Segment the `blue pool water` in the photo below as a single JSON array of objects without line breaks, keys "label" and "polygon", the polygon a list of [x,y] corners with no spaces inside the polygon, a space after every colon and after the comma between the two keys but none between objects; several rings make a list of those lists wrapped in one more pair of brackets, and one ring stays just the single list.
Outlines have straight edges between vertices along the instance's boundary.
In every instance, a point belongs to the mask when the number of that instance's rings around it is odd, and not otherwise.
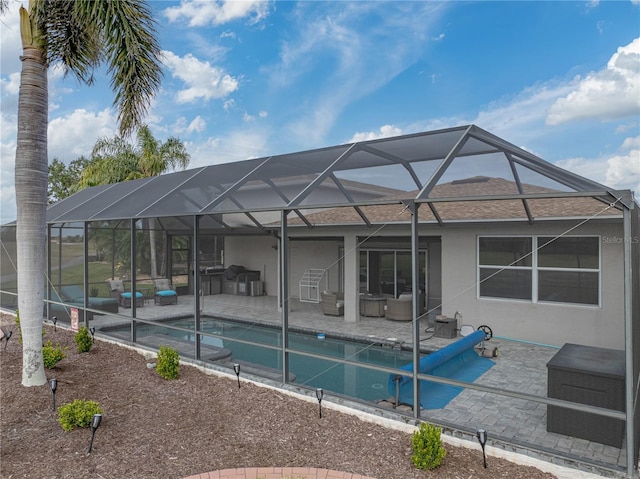
[{"label": "blue pool water", "polygon": [[[329,358],[347,359],[358,362],[398,369],[412,360],[412,353],[378,345],[371,345],[361,342],[329,337],[320,340],[317,335],[294,332],[289,332],[289,349],[322,355],[328,359],[313,358],[290,352],[289,357],[290,372],[296,375],[295,382],[313,388],[319,388],[367,401],[374,401],[388,398],[387,383],[389,373],[371,370],[366,368],[336,363]],[[261,346],[262,345],[282,347],[282,333],[280,329],[254,324],[248,324],[214,318],[201,318],[201,331],[217,335],[216,337],[202,336],[202,344],[232,350],[232,361],[244,361],[275,369],[282,370],[282,351]],[[165,334],[178,339],[193,341],[194,334],[153,325],[138,325],[137,334],[139,341],[144,341],[144,336],[152,334]],[[194,324],[192,319],[185,318],[162,323],[173,326],[193,330]],[[247,344],[239,341],[240,339],[258,344]]]}]

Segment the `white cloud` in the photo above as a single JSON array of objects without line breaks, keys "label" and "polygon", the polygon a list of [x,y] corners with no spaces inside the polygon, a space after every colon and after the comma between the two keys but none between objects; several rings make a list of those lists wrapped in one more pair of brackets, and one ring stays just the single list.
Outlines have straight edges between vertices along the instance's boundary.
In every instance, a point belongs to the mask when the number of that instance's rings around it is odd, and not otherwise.
[{"label": "white cloud", "polygon": [[191,156],[190,168],[196,167],[244,160],[264,156],[266,147],[268,143],[269,135],[264,132],[257,130],[252,126],[250,130],[239,130],[226,133],[223,138],[208,138],[204,143],[187,142],[185,144]]},{"label": "white cloud", "polygon": [[51,119],[48,128],[48,151],[49,159],[57,158],[66,164],[82,155],[89,156],[98,138],[115,136],[117,129],[116,119],[111,109],[107,108],[98,112],[94,112],[83,109],[77,109],[67,116]]},{"label": "white cloud", "polygon": [[210,65],[208,62],[199,60],[190,54],[180,57],[169,51],[163,51],[164,63],[169,69],[174,77],[180,79],[186,84],[188,88],[179,90],[176,95],[176,99],[178,103],[191,103],[201,100],[208,101],[211,99],[218,99],[223,98],[238,89],[238,80],[227,74],[223,69]]},{"label": "white cloud", "polygon": [[305,147],[321,144],[346,107],[376,91],[415,63],[429,46],[430,29],[439,22],[441,15],[450,7],[446,3],[426,2],[394,2],[390,3],[366,2],[298,2],[292,16],[291,32],[281,47],[279,63],[268,70],[271,86],[275,89],[286,89],[299,84],[311,85],[299,98],[300,109],[285,128],[291,132],[292,140],[297,141]]},{"label": "white cloud", "polygon": [[9,74],[9,80],[5,81],[4,79],[0,80],[2,84],[2,90],[8,94],[13,95],[17,95],[19,92],[20,80],[20,76],[21,76],[19,72]]},{"label": "white cloud", "polygon": [[348,143],[377,139],[402,135],[402,130],[396,126],[390,125],[385,125],[380,128],[378,132],[356,132],[348,142]]},{"label": "white cloud", "polygon": [[246,112],[243,115],[243,121],[249,123],[247,122],[252,122],[256,121],[257,118],[262,119],[267,118],[268,114],[266,111],[259,111],[257,115],[253,115]]},{"label": "white cloud", "polygon": [[26,2],[16,2],[9,1],[6,10],[1,17],[0,40],[2,47],[2,53],[0,56],[0,69],[3,78],[13,72],[20,71],[21,65],[20,57],[22,50],[19,22],[19,8],[21,3],[26,7]]},{"label": "white cloud", "polygon": [[183,0],[179,6],[167,8],[163,14],[172,22],[176,22],[183,19],[187,21],[190,26],[201,27],[211,25],[221,25],[236,20],[247,18],[249,24],[254,24],[258,23],[269,15],[273,1],[251,0],[239,1],[235,0],[197,1]]},{"label": "white cloud", "polygon": [[[621,149],[624,150],[640,150],[640,136],[636,136],[638,137],[632,137],[625,139],[622,145]],[[638,158],[639,163],[640,162],[640,158]]]},{"label": "white cloud", "polygon": [[607,160],[606,180],[606,184],[618,189],[630,189],[640,193],[640,149],[630,150],[626,155],[620,155],[612,157]]},{"label": "white cloud", "polygon": [[590,159],[586,158],[573,158],[556,162],[557,165],[578,174],[595,180],[615,189],[630,189],[640,194],[640,136],[626,138],[620,147],[618,152],[607,157],[594,158]]},{"label": "white cloud", "polygon": [[206,126],[206,122],[199,114],[197,117],[192,120],[187,129],[188,133],[195,132],[201,132],[205,130]]},{"label": "white cloud", "polygon": [[[16,139],[15,130],[15,124],[10,126],[14,128],[6,128],[4,120],[2,123],[2,142],[0,145],[0,157],[2,160],[0,163],[0,225],[16,219],[15,188],[14,184]],[[5,130],[14,130],[10,136]]]},{"label": "white cloud", "polygon": [[566,97],[560,98],[551,106],[547,119],[548,125],[556,125],[566,122],[594,118],[604,120],[612,120],[640,114],[640,76],[637,72],[640,68],[640,38],[637,38],[628,45],[618,48],[617,52],[613,55],[604,69],[597,72],[592,72],[579,82],[575,90],[571,91]]},{"label": "white cloud", "polygon": [[206,121],[199,115],[188,124],[187,125],[187,120],[185,117],[181,117],[176,120],[172,126],[170,130],[172,135],[189,134],[195,132],[203,132],[206,128]]},{"label": "white cloud", "polygon": [[229,111],[235,106],[235,100],[233,99],[229,99],[223,102],[223,109],[228,112]]}]

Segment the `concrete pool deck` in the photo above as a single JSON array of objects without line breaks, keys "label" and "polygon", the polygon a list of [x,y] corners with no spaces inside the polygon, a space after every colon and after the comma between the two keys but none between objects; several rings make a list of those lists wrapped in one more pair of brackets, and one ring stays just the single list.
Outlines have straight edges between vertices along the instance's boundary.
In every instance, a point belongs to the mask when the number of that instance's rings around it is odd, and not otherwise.
[{"label": "concrete pool deck", "polygon": [[[626,469],[626,444],[619,448],[546,431],[546,405],[534,400],[522,399],[466,388],[443,409],[421,410],[421,419],[443,426],[446,434],[475,441],[475,432],[479,427],[487,430],[493,444],[508,451],[518,452],[557,464],[573,465],[581,470],[612,477],[623,477]],[[485,344],[488,351],[498,348],[499,354],[493,367],[477,380],[475,384],[547,398],[547,363],[557,352],[558,348],[499,337],[499,331],[494,331],[495,338]],[[289,327],[386,342],[401,347],[411,347],[412,341],[413,323],[387,320],[383,317],[361,317],[359,321],[347,323],[343,317],[323,316],[320,304],[300,302],[296,299],[290,301]],[[201,297],[203,314],[281,325],[281,313],[277,312],[277,298],[269,296],[250,297],[221,294]],[[181,296],[177,305],[155,306],[150,302],[137,309],[137,318],[154,321],[165,318],[193,315],[192,296]],[[439,338],[425,332],[427,321],[421,319],[421,350],[438,350],[459,338]],[[97,328],[126,323],[125,316],[95,316],[91,324]],[[395,410],[390,402],[376,404],[385,415],[412,416],[410,408],[400,406]],[[131,314],[131,310],[120,308],[120,315]]]}]

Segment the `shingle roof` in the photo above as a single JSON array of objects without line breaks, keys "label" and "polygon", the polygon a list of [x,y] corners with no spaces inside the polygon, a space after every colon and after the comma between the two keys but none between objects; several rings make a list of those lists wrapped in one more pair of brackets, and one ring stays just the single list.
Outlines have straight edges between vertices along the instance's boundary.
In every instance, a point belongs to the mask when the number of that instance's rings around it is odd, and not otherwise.
[{"label": "shingle roof", "polygon": [[[523,200],[494,200],[454,201],[437,203],[437,211],[443,222],[460,221],[505,220],[528,220]],[[620,211],[590,197],[566,197],[564,198],[542,198],[526,200],[534,219],[542,219],[600,217],[621,217]],[[500,195],[517,194],[517,185],[502,178],[492,178],[484,176],[478,176],[435,186],[430,196],[434,198],[476,197]],[[361,210],[370,222],[375,224],[398,223],[408,223],[412,217],[403,203],[362,206]],[[328,209],[305,215],[306,219],[315,226],[326,225],[364,224],[363,219],[353,208],[346,207]],[[523,190],[531,194],[560,193],[551,189],[523,183]],[[420,222],[435,222],[436,218],[426,204],[419,209]],[[410,200],[415,198],[417,191],[388,195],[385,199]],[[291,218],[287,223],[294,225],[303,223],[299,218]]]}]

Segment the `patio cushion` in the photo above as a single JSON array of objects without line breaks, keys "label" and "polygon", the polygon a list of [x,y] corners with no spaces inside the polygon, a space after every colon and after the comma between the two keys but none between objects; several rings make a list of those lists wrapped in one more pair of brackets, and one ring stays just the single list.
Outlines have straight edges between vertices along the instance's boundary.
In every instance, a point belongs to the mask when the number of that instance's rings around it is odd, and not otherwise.
[{"label": "patio cushion", "polygon": [[161,291],[167,290],[171,290],[170,282],[169,279],[155,279],[154,281],[156,289],[160,290]]},{"label": "patio cushion", "polygon": [[[122,298],[132,299],[131,298],[131,292],[125,292],[120,294]],[[143,294],[140,292],[136,292],[136,298],[143,298]]]},{"label": "patio cushion", "polygon": [[172,296],[176,296],[178,294],[174,291],[172,290],[165,290],[161,291],[157,291],[155,294],[158,296],[168,297]]},{"label": "patio cushion", "polygon": [[125,291],[124,285],[124,281],[120,280],[108,280],[108,281],[111,291],[116,291],[121,293]]}]

